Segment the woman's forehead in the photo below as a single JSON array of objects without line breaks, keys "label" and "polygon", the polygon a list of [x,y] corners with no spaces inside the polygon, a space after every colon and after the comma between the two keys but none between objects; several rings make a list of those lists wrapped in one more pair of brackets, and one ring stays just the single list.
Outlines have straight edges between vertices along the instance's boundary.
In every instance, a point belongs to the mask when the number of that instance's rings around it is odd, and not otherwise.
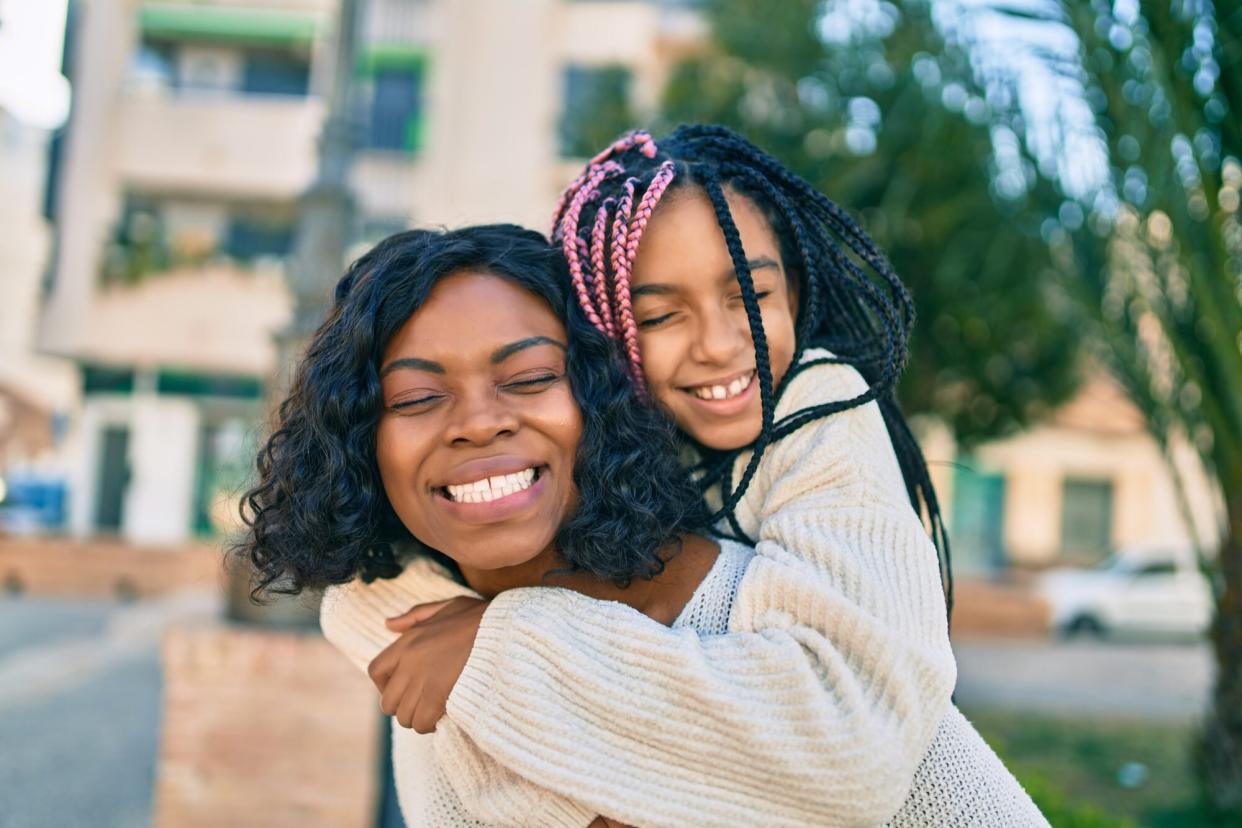
[{"label": "woman's forehead", "polygon": [[432,289],[423,303],[405,322],[388,343],[386,354],[399,350],[472,353],[486,350],[488,345],[500,345],[531,336],[546,336],[564,342],[565,330],[562,321],[543,298],[506,277],[486,271],[460,271],[442,278]]}]

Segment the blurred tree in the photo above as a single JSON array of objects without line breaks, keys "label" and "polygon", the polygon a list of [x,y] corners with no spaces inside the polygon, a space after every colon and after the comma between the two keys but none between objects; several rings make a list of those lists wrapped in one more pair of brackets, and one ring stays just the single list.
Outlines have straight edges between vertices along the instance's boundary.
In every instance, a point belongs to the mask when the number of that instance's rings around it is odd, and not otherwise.
[{"label": "blurred tree", "polygon": [[1064,320],[1054,299],[1053,263],[1027,183],[1034,177],[1015,154],[1018,143],[1009,132],[995,136],[990,125],[991,102],[975,83],[968,55],[944,42],[933,23],[929,4],[806,0],[715,0],[705,8],[712,27],[714,48],[679,65],[665,90],[662,118],[666,126],[691,120],[731,125],[776,156],[862,220],[912,291],[919,316],[900,393],[907,410],[939,414],[964,444],[1013,432],[1066,399],[1075,389],[1078,331]]},{"label": "blurred tree", "polygon": [[631,78],[629,69],[621,65],[589,66],[572,65],[566,68],[563,79],[565,105],[558,124],[559,149],[562,156],[569,158],[589,158],[635,122],[630,103]]},{"label": "blurred tree", "polygon": [[1198,752],[1205,789],[1224,820],[1236,825],[1242,818],[1242,226],[1238,214],[1242,173],[1242,8],[1236,2],[1202,0],[1096,2],[992,7],[1020,24],[1040,23],[1051,28],[1044,43],[1056,42],[1056,31],[1073,33],[1071,51],[1040,48],[1035,53],[1061,84],[1061,92],[1088,103],[1086,125],[1078,117],[1059,118],[1060,145],[1091,146],[1100,159],[1100,185],[1080,189],[1072,186],[1072,169],[1047,163],[1047,183],[1035,189],[1060,199],[1053,243],[1065,267],[1077,273],[1072,285],[1113,370],[1145,414],[1154,438],[1167,450],[1172,440],[1189,439],[1218,483],[1225,506],[1225,530],[1217,558],[1217,612],[1211,635],[1217,666],[1215,685]]}]

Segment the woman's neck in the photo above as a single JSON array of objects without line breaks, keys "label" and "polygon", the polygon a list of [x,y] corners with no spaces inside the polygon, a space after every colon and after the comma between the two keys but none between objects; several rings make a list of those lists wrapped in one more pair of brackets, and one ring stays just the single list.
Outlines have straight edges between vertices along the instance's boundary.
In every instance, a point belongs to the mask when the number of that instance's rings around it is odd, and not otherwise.
[{"label": "woman's neck", "polygon": [[664,624],[671,624],[677,617],[715,561],[720,547],[714,542],[696,535],[685,535],[679,543],[663,550],[666,562],[665,570],[653,579],[636,578],[625,588],[587,572],[552,572],[567,566],[554,549],[549,549],[526,562],[513,567],[489,570],[459,567],[469,586],[488,600],[509,589],[537,586],[565,588],[597,599],[623,603]]}]

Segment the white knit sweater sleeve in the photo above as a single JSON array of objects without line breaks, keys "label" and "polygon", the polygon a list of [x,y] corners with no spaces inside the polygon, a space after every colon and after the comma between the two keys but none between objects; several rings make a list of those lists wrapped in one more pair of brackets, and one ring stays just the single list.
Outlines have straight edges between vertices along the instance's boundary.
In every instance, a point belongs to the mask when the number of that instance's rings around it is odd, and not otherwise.
[{"label": "white knit sweater sleeve", "polygon": [[[396,784],[405,819],[410,826],[432,825],[442,828],[465,828],[490,824],[538,825],[544,828],[582,828],[592,821],[596,813],[570,797],[553,794],[482,754],[474,743],[448,720],[442,720],[433,737],[400,727],[393,719],[393,759]],[[320,609],[320,625],[326,639],[364,673],[376,656],[399,636],[386,628],[384,621],[417,605],[462,596],[478,597],[476,593],[452,580],[440,566],[425,558],[416,558],[394,579],[380,579],[366,585],[358,579],[326,589]],[[436,762],[433,740],[449,748],[440,750],[446,761]],[[472,803],[468,812],[463,802]]]},{"label": "white knit sweater sleeve", "polygon": [[[532,781],[622,822],[638,825],[734,825],[757,819],[766,825],[880,825],[894,815],[908,795],[916,769],[947,711],[955,677],[935,552],[909,503],[882,417],[874,403],[838,413],[804,428],[770,448],[738,517],[757,541],[757,554],[740,585],[728,635],[700,637],[690,629],[670,629],[625,606],[554,588],[512,590],[497,597],[487,611],[465,669],[448,699],[447,715],[483,752]],[[862,393],[866,385],[852,367],[821,365],[803,371],[789,387],[776,414]]]}]

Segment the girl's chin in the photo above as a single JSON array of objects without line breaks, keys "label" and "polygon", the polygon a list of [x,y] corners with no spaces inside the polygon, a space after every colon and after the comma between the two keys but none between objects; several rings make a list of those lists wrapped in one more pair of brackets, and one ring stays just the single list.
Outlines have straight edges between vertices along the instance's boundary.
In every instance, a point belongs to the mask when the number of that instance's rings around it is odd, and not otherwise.
[{"label": "girl's chin", "polygon": [[728,451],[740,449],[753,444],[759,435],[760,427],[747,423],[740,423],[735,426],[729,427],[717,427],[686,430],[696,442],[710,449],[718,451]]}]

